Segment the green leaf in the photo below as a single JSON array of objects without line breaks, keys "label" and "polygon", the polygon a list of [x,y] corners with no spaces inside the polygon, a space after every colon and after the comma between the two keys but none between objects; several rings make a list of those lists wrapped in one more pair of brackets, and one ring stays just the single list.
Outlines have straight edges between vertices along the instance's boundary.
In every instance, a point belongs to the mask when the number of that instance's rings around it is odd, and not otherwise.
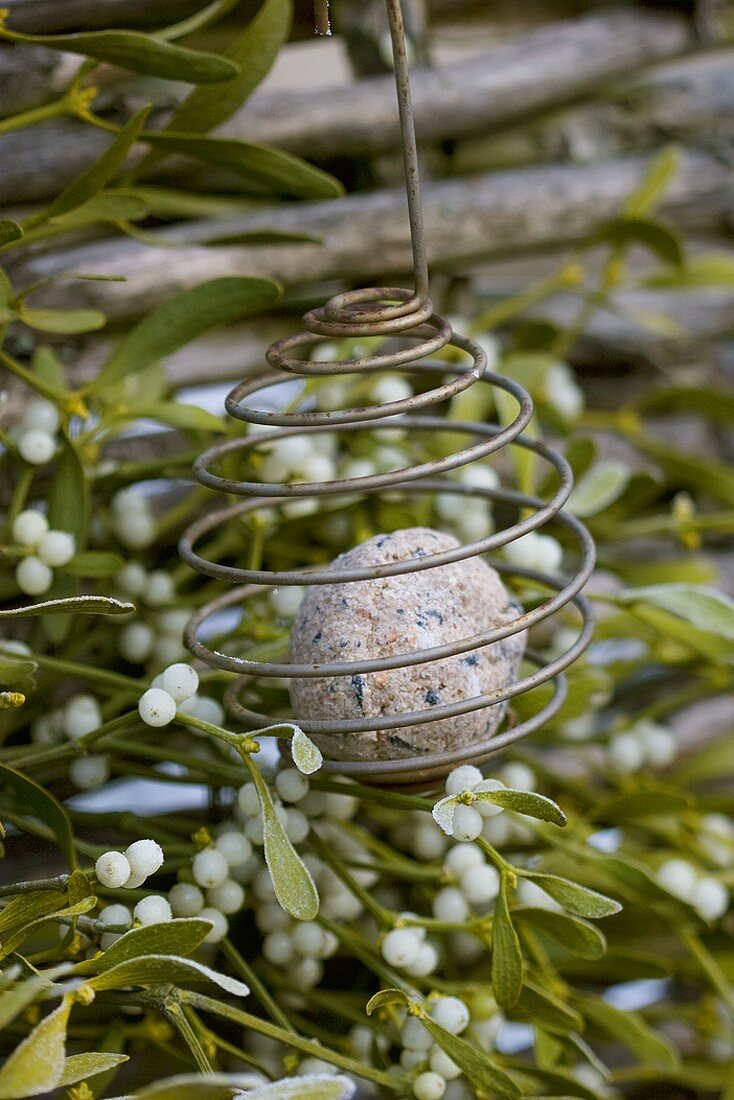
[{"label": "green leaf", "polygon": [[4,310],[10,303],[13,298],[13,290],[12,285],[4,269],[0,268],[0,307]]},{"label": "green leaf", "polygon": [[456,1064],[460,1066],[470,1085],[508,1100],[517,1100],[520,1096],[520,1089],[505,1072],[489,1059],[483,1051],[471,1045],[464,1039],[448,1032],[429,1016],[421,1016],[421,1022],[435,1041]]},{"label": "green leaf", "polygon": [[70,867],[74,869],[77,865],[71,821],[66,810],[50,792],[25,775],[5,764],[0,763],[0,783],[13,790],[26,806],[32,810],[52,831],[59,847],[65,856]]},{"label": "green leaf", "polygon": [[523,963],[519,940],[511,919],[507,899],[506,877],[503,876],[498,897],[496,901],[492,921],[492,961],[491,966],[492,988],[498,1004],[503,1008],[511,1008],[516,1002],[522,989],[523,977]]},{"label": "green leaf", "polygon": [[248,1100],[348,1100],[355,1095],[356,1085],[352,1080],[342,1076],[314,1075],[315,1076],[295,1077],[275,1082],[256,1088],[247,1094]]},{"label": "green leaf", "polygon": [[125,189],[109,189],[99,193],[68,212],[55,218],[53,222],[54,228],[68,230],[82,228],[102,222],[139,221],[148,216],[149,210],[144,201],[132,192]]},{"label": "green leaf", "polygon": [[595,818],[599,820],[624,823],[630,820],[651,816],[670,815],[680,815],[690,808],[691,799],[684,794],[676,791],[654,790],[643,789],[605,799],[595,807]]},{"label": "green leaf", "polygon": [[734,255],[727,253],[703,253],[696,256],[687,258],[683,266],[675,270],[654,274],[643,279],[643,285],[648,287],[678,290],[728,288],[734,287]]},{"label": "green leaf", "polygon": [[58,1087],[65,1087],[110,1070],[129,1060],[128,1055],[103,1052],[90,1052],[68,1056],[65,1060],[61,1077],[58,1082]]},{"label": "green leaf", "polygon": [[9,219],[2,219],[0,222],[0,246],[6,245],[23,237],[23,228],[16,222]]},{"label": "green leaf", "polygon": [[522,876],[535,882],[565,909],[576,916],[598,919],[621,912],[621,905],[607,896],[558,876],[536,872],[523,871]]},{"label": "green leaf", "polygon": [[523,987],[516,1006],[519,1011],[528,1016],[530,1020],[554,1034],[564,1035],[570,1032],[583,1030],[584,1022],[582,1017],[546,989],[543,989],[528,980]]},{"label": "green leaf", "polygon": [[264,229],[228,233],[197,239],[195,243],[211,246],[218,246],[245,245],[302,243],[323,244],[323,238],[318,237],[311,234],[273,229]]},{"label": "green leaf", "polygon": [[210,329],[231,323],[247,315],[274,305],[281,293],[278,285],[270,280],[234,276],[220,278],[206,282],[183,292],[170,301],[154,309],[119,342],[90,389],[96,390],[145,367],[168,355]]},{"label": "green leaf", "polygon": [[542,933],[574,954],[584,959],[595,960],[603,957],[607,949],[606,939],[601,931],[591,924],[581,919],[568,914],[540,908],[522,907],[513,910],[514,919],[522,925],[526,925]]},{"label": "green leaf", "polygon": [[22,308],[19,312],[19,320],[30,327],[40,331],[61,334],[71,334],[88,332],[100,329],[106,324],[106,316],[99,311],[88,309],[66,310],[50,309]]},{"label": "green leaf", "polygon": [[210,922],[202,919],[187,919],[179,918],[167,922],[133,929],[123,935],[105,951],[76,965],[75,973],[84,975],[101,973],[123,962],[148,955],[168,955],[187,956],[201,944],[211,929]]},{"label": "green leaf", "polygon": [[65,436],[49,492],[49,524],[54,529],[67,531],[74,535],[78,548],[84,544],[88,519],[89,491],[82,464],[71,441]]},{"label": "green leaf", "polygon": [[37,663],[28,658],[2,651],[2,644],[0,640],[0,684],[7,686],[17,685],[29,680],[38,668]]},{"label": "green leaf", "polygon": [[201,30],[224,17],[233,8],[237,6],[238,0],[212,0],[209,4],[181,20],[156,31],[156,36],[167,41],[173,41]]},{"label": "green leaf", "polygon": [[44,974],[36,974],[23,981],[18,982],[12,989],[3,991],[0,997],[0,1032],[31,1004],[35,1001],[39,994],[50,988],[52,984],[52,979],[71,970],[71,964],[65,963]]},{"label": "green leaf", "polygon": [[51,49],[78,54],[117,65],[132,71],[195,84],[226,81],[234,78],[238,72],[237,66],[221,56],[171,44],[151,36],[127,31],[106,30],[60,35],[36,35],[22,34],[3,27],[0,31],[0,38],[44,46]]},{"label": "green leaf", "polygon": [[180,986],[209,982],[236,996],[243,997],[249,995],[249,987],[238,980],[213,970],[197,961],[173,955],[150,954],[139,958],[130,958],[89,978],[88,984],[98,990],[120,989],[129,986],[145,987],[172,984]]},{"label": "green leaf", "polygon": [[662,262],[674,267],[679,267],[683,264],[684,256],[680,238],[668,227],[662,224],[645,218],[635,217],[620,217],[611,220],[588,237],[586,243],[589,247],[602,243],[608,243],[619,246],[639,245],[654,253]]},{"label": "green leaf", "polygon": [[319,908],[319,897],[311,875],[292,845],[276,813],[269,790],[258,769],[254,767],[250,772],[258,794],[262,814],[264,854],[278,902],[293,918],[300,920],[314,920]]},{"label": "green leaf", "polygon": [[67,213],[85,203],[100,192],[117,174],[123,166],[150,113],[150,106],[146,106],[132,115],[103,154],[89,167],[64,188],[49,206],[25,222],[29,226],[35,226],[43,222]]},{"label": "green leaf", "polygon": [[395,988],[387,988],[379,991],[371,997],[366,1006],[365,1010],[368,1017],[376,1010],[386,1006],[396,1004],[404,1006],[409,1003],[409,999],[407,995],[403,990]]},{"label": "green leaf", "polygon": [[645,603],[650,604],[686,621],[698,629],[729,641],[734,641],[734,602],[723,593],[709,587],[680,584],[667,584],[625,590],[615,596],[610,602],[623,606]]},{"label": "green leaf", "polygon": [[50,615],[70,611],[78,613],[114,615],[128,614],[135,610],[135,605],[125,601],[121,601],[110,597],[85,595],[67,598],[45,601],[18,608],[0,609],[0,618],[39,616]]},{"label": "green leaf", "polygon": [[48,1092],[58,1084],[63,1073],[65,1056],[66,1030],[72,1003],[71,998],[65,997],[60,1006],[44,1018],[10,1055],[0,1069],[0,1100],[18,1100]]},{"label": "green leaf", "polygon": [[651,1064],[666,1070],[675,1070],[679,1060],[677,1053],[669,1041],[649,1027],[639,1013],[628,1010],[621,1010],[601,1000],[576,996],[573,1001],[589,1022],[610,1038],[624,1045],[645,1065]]},{"label": "green leaf", "polygon": [[309,775],[315,773],[321,768],[323,761],[322,754],[317,747],[300,728],[296,726],[293,735],[290,746],[293,760],[298,770],[304,774]]},{"label": "green leaf", "polygon": [[[252,1088],[252,1075],[214,1073],[203,1076],[199,1074],[183,1074],[139,1088],[134,1094],[137,1100],[190,1100],[194,1096],[199,1100],[232,1100],[237,1096],[247,1096],[247,1100],[349,1100],[354,1094],[355,1086],[352,1081],[342,1075],[295,1077]],[[131,1097],[119,1098],[115,1100],[130,1100]]]},{"label": "green leaf", "polygon": [[266,188],[269,193],[290,197],[317,199],[339,198],[343,193],[343,187],[332,175],[311,165],[299,157],[262,143],[255,144],[236,140],[202,137],[195,134],[146,132],[143,138],[157,149],[177,152],[233,171],[252,184]]},{"label": "green leaf", "polygon": [[34,350],[31,361],[31,367],[35,375],[59,391],[65,389],[65,380],[64,369],[57,356],[55,350],[47,345],[39,344]]},{"label": "green leaf", "polygon": [[119,571],[123,564],[122,559],[116,554],[105,551],[85,551],[76,555],[67,565],[63,567],[66,572],[74,576],[85,577],[110,577]]},{"label": "green leaf", "polygon": [[[28,921],[14,931],[4,940],[0,957],[5,957],[11,954],[38,928],[46,923],[54,921],[60,918],[75,917],[87,914],[97,903],[97,899],[92,895],[72,903],[65,904],[63,908],[56,908],[51,912],[37,917]],[[65,900],[70,902],[70,898]]]},{"label": "green leaf", "polygon": [[570,1072],[565,1072],[559,1067],[551,1070],[526,1061],[512,1060],[511,1064],[522,1074],[549,1087],[540,1093],[544,1100],[567,1100],[572,1097],[579,1097],[583,1100],[602,1100],[601,1093],[595,1091],[572,1076]]},{"label": "green leaf", "polygon": [[673,177],[678,167],[680,159],[680,151],[675,145],[669,145],[662,149],[655,157],[642,182],[628,198],[624,207],[624,212],[628,217],[639,218],[648,215],[657,205]]},{"label": "green leaf", "polygon": [[173,401],[169,401],[136,407],[134,411],[135,419],[148,419],[174,427],[185,430],[211,431],[220,433],[226,430],[223,418],[197,406]]},{"label": "green leaf", "polygon": [[0,933],[6,933],[20,926],[24,926],[34,921],[39,917],[57,912],[64,907],[67,901],[66,894],[59,891],[44,890],[40,889],[21,893],[6,904],[0,911]]},{"label": "green leaf", "polygon": [[669,481],[675,486],[696,489],[707,496],[711,496],[734,508],[734,469],[731,465],[702,457],[700,454],[690,455],[682,452],[649,436],[637,437],[637,445],[644,454],[654,459],[664,471]]},{"label": "green leaf", "polygon": [[566,505],[567,509],[575,515],[581,517],[594,515],[604,510],[622,495],[630,480],[631,472],[625,463],[612,460],[599,463],[586,472],[572,490]]},{"label": "green leaf", "polygon": [[558,805],[548,797],[536,793],[506,788],[493,791],[472,792],[471,802],[489,802],[504,809],[519,813],[540,820],[546,821],[563,828],[567,823],[567,818]]},{"label": "green leaf", "polygon": [[227,45],[224,55],[239,67],[238,75],[221,88],[195,88],[172,116],[165,130],[191,133],[204,133],[228,119],[241,105],[267,74],[280,48],[288,39],[292,15],[291,0],[265,0],[256,15],[243,31]]}]

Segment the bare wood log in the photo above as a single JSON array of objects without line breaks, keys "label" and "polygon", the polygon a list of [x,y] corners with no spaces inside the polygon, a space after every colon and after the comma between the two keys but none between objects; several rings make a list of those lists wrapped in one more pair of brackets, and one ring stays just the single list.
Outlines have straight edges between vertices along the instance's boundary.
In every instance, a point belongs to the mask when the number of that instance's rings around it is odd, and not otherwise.
[{"label": "bare wood log", "polygon": [[[399,189],[350,196],[331,202],[284,204],[235,219],[190,223],[160,231],[163,246],[143,245],[124,237],[36,255],[20,262],[13,275],[19,284],[61,272],[78,271],[125,275],[127,282],[58,283],[37,296],[57,305],[93,305],[117,320],[139,314],[178,291],[215,276],[244,272],[274,277],[289,286],[336,278],[364,281],[388,272],[404,273],[410,270],[410,249],[404,195]],[[617,213],[623,201],[639,182],[648,164],[644,158],[631,158],[580,167],[563,165],[510,171],[464,180],[428,184],[424,196],[428,243],[433,267],[449,269],[483,258],[575,241]],[[730,172],[714,158],[703,155],[686,155],[661,207],[662,216],[684,227],[717,226],[722,222],[730,204]],[[205,246],[198,241],[267,228],[305,232],[323,242],[272,246]]]},{"label": "bare wood log", "polygon": [[734,141],[734,48],[691,56],[657,66],[615,86],[595,101],[554,113],[502,133],[471,138],[459,143],[451,158],[451,172],[458,175],[500,167],[567,159],[581,162],[638,151],[663,138],[704,141],[708,147],[730,152]]},{"label": "bare wood log", "polygon": [[[468,60],[431,69],[416,69],[413,75],[413,94],[419,138],[426,143],[494,129],[576,98],[633,69],[680,53],[692,44],[690,26],[678,17],[628,11],[604,13],[556,23],[533,31]],[[398,126],[392,77],[374,78],[343,87],[305,91],[258,92],[218,131],[221,135],[253,141],[266,141],[311,159],[374,154],[398,145]],[[0,204],[48,199],[92,161],[108,139],[82,124],[52,122],[4,136],[0,161]],[[176,170],[171,158],[165,164],[166,175]]]},{"label": "bare wood log", "polygon": [[2,45],[0,49],[0,118],[30,109],[55,97],[64,87],[79,62],[78,58],[71,59],[71,55],[65,54],[39,47]]},{"label": "bare wood log", "polygon": [[[678,17],[620,10],[561,21],[524,34],[485,53],[449,65],[414,70],[412,84],[416,123],[421,142],[435,141],[501,126],[584,94],[643,65],[680,54],[693,43],[689,24]],[[267,141],[313,159],[375,153],[396,145],[399,137],[392,77],[376,77],[337,91],[330,88],[313,91],[258,93],[218,131],[223,136]]]},{"label": "bare wood log", "polygon": [[5,0],[5,5],[9,10],[8,25],[14,29],[26,33],[48,33],[85,29],[91,30],[112,27],[137,26],[141,27],[154,26],[184,18],[203,6],[201,0]]}]

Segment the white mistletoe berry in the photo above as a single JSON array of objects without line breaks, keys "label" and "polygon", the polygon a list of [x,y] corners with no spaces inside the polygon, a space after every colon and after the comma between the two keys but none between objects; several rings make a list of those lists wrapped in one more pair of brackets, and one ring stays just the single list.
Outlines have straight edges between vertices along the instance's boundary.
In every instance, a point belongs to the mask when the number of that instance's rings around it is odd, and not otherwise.
[{"label": "white mistletoe berry", "polygon": [[176,712],[176,702],[168,692],[159,688],[149,688],[141,697],[138,703],[138,710],[143,723],[153,727],[162,727],[169,724],[174,719]]},{"label": "white mistletoe berry", "polygon": [[12,524],[11,532],[13,540],[22,545],[35,549],[47,533],[49,529],[48,521],[42,513],[34,509],[27,509],[18,514]]},{"label": "white mistletoe berry", "polygon": [[154,839],[141,839],[132,843],[125,851],[125,855],[130,865],[132,874],[137,877],[142,875],[146,878],[156,873],[164,863],[164,854],[160,845]]},{"label": "white mistletoe berry", "polygon": [[50,530],[43,537],[37,547],[37,555],[44,564],[50,567],[60,567],[69,563],[75,555],[76,549],[76,544],[74,536],[68,532],[60,530]]},{"label": "white mistletoe berry", "polygon": [[117,851],[111,850],[102,854],[95,863],[95,873],[101,885],[111,889],[120,888],[126,884],[131,874],[131,868],[124,854]]},{"label": "white mistletoe berry", "polygon": [[210,889],[220,885],[227,879],[229,867],[226,859],[222,852],[213,847],[204,849],[196,854],[192,861],[192,873],[195,880],[200,886]]}]

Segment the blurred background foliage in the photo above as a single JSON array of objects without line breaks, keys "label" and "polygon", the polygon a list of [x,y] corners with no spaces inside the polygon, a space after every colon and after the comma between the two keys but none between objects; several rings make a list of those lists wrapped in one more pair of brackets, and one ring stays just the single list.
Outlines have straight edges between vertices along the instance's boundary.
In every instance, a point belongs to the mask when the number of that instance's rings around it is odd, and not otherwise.
[{"label": "blurred background foliage", "polygon": [[[654,876],[668,858],[692,860],[727,888],[734,884],[732,834],[711,829],[732,812],[732,716],[734,472],[732,175],[734,82],[734,20],[730,4],[505,4],[418,0],[407,5],[436,301],[486,344],[499,366],[532,390],[543,431],[564,448],[579,481],[571,504],[597,538],[600,568],[590,591],[601,612],[595,647],[570,673],[569,702],[547,731],[519,755],[572,821],[569,834],[547,827],[497,843],[502,852],[624,901],[623,913],[603,919],[609,954],[588,947],[590,933],[552,925],[555,946],[546,960],[525,928],[522,950],[547,981],[546,996],[506,1005],[509,1018],[537,1027],[534,1067],[505,1051],[499,1061],[529,1091],[595,1098],[610,1088],[638,1097],[734,1096],[732,1024],[734,973],[731,913],[714,923],[666,890]],[[346,286],[408,275],[409,251],[381,2],[335,2],[336,39],[311,44],[311,6],[286,0],[189,2],[10,0],[0,32],[0,220],[4,455],[0,501],[9,519],[39,490],[48,495],[50,520],[75,532],[78,555],[55,575],[50,597],[109,592],[123,562],[139,553],[148,568],[171,568],[184,604],[204,598],[174,561],[176,538],[203,498],[188,482],[191,460],[208,440],[230,429],[205,407],[205,387],[261,369],[266,344],[294,329],[301,309]],[[34,682],[48,693],[63,680],[56,648],[72,637],[76,660],[101,668],[117,660],[112,632],[95,628],[79,641],[80,618],[65,614],[40,620],[30,661],[4,656],[0,668],[8,696]],[[70,792],[65,770],[38,763],[44,793],[4,788],[8,820],[34,831],[27,804],[46,822],[34,834],[71,851],[67,820],[55,807]],[[111,518],[101,535],[92,522],[116,490],[164,478],[150,537],[137,548],[121,545]],[[39,475],[21,462],[12,428],[27,404],[29,388],[58,406],[63,427],[53,464]],[[406,517],[388,506],[384,515],[358,511],[335,542],[313,515],[287,521],[286,532],[323,560],[380,521]],[[299,1034],[322,1039],[321,1013],[334,1011],[339,1036],[385,972],[369,954],[356,1005],[317,990],[297,1020]],[[675,759],[642,761],[630,771],[618,738],[652,720],[675,734]],[[35,772],[24,714],[10,709],[2,720],[6,759]],[[639,1013],[616,1013],[612,988],[659,979]],[[179,1067],[187,1045],[151,1027],[133,1039]],[[144,774],[149,748],[133,738],[112,760],[113,774]],[[92,1017],[91,1032],[108,1052],[125,1047],[121,1029]],[[89,909],[87,886],[76,879],[61,897],[74,920]],[[200,766],[215,791],[233,782],[222,760]],[[526,488],[543,488],[542,471],[522,465],[509,472]],[[0,575],[0,596],[14,607],[20,596],[11,567]],[[385,829],[386,811],[364,794],[368,828]],[[28,876],[16,837],[8,837],[9,868]],[[74,812],[74,833],[92,836],[100,822]],[[598,1074],[589,1084],[566,1072],[576,1058]],[[14,1046],[33,1021],[18,1011],[9,1033]],[[387,1001],[373,1023],[394,1040]],[[481,988],[494,978],[485,960],[471,978]],[[48,992],[23,982],[22,1007]],[[246,624],[273,642],[266,616]],[[385,877],[412,880],[399,860]],[[48,852],[39,844],[35,865],[48,873]],[[580,1018],[594,1048],[575,1038]],[[414,458],[438,443],[416,441]],[[464,404],[456,415],[493,410]]]}]

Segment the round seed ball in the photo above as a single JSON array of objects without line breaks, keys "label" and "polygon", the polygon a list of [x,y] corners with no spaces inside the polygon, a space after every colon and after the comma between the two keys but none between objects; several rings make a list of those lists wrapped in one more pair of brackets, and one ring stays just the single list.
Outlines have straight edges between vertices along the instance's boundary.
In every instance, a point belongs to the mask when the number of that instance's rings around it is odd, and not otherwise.
[{"label": "round seed ball", "polygon": [[[309,586],[298,610],[291,633],[291,659],[298,663],[348,662],[409,653],[465,639],[497,627],[519,615],[495,570],[478,557],[406,574],[363,581]],[[289,687],[296,720],[350,720],[428,710],[437,705],[462,701],[506,687],[515,681],[525,645],[524,630],[490,645],[440,660],[381,672],[329,678],[293,678]],[[352,734],[314,736],[314,740],[331,758],[344,760],[387,759],[441,752],[478,742],[496,731],[506,711],[506,701],[485,709],[420,725]],[[333,573],[434,555],[460,546],[453,536],[426,528],[413,528],[376,536],[340,556],[329,566]]]}]

